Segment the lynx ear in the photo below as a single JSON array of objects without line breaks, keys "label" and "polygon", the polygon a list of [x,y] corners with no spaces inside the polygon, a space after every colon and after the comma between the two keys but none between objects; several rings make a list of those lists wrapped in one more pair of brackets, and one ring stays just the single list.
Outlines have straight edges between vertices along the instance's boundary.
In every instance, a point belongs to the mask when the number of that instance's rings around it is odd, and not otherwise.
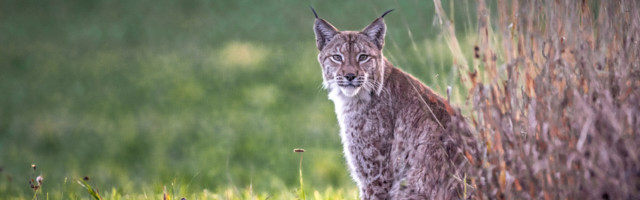
[{"label": "lynx ear", "polygon": [[386,26],[384,22],[384,16],[388,14],[390,12],[394,10],[393,9],[387,10],[383,15],[375,20],[369,25],[360,32],[368,36],[371,41],[377,46],[379,50],[383,50],[382,49],[384,45],[384,39],[386,31]]},{"label": "lynx ear", "polygon": [[339,32],[335,27],[325,20],[318,17],[314,9],[312,8],[311,8],[316,18],[314,26],[314,30],[316,38],[316,42],[318,50],[322,50],[329,41]]}]

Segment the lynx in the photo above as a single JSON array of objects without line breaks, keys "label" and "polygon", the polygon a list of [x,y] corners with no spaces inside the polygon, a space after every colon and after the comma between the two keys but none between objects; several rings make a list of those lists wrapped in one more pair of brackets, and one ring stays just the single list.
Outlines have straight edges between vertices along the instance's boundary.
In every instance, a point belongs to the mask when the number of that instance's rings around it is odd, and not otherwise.
[{"label": "lynx", "polygon": [[463,152],[466,151],[456,138],[463,133],[468,134],[466,130],[459,128],[465,125],[459,112],[452,108],[449,103],[414,77],[393,66],[383,55],[384,40],[386,29],[383,17],[393,10],[386,12],[361,31],[340,31],[324,19],[318,17],[317,13],[311,8],[316,18],[314,26],[317,47],[319,51],[318,60],[322,68],[323,86],[328,92],[329,99],[333,101],[340,129],[340,134],[350,174],[358,186],[361,199],[447,199],[464,197],[461,193],[462,181],[453,177],[461,178],[463,173],[461,169],[470,162]]}]

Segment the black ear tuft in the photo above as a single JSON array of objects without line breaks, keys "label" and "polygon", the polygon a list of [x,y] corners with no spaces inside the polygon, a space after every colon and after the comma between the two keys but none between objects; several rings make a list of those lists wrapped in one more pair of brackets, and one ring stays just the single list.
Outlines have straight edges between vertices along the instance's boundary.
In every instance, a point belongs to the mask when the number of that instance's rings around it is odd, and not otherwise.
[{"label": "black ear tuft", "polygon": [[316,12],[313,7],[309,6],[315,16],[315,18],[318,18],[318,16]]},{"label": "black ear tuft", "polygon": [[[393,11],[394,11],[394,9],[390,9],[386,11],[385,11],[380,18],[384,18],[387,14]],[[314,12],[315,14],[315,11]]]}]

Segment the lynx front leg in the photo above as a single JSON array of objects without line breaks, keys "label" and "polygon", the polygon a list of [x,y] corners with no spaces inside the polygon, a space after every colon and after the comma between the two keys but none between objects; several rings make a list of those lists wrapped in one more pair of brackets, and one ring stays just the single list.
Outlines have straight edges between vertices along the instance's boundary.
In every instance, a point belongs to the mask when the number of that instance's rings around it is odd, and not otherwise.
[{"label": "lynx front leg", "polygon": [[390,193],[389,192],[391,188],[391,180],[388,180],[380,178],[375,180],[371,182],[363,185],[363,187],[361,190],[361,199],[366,200],[382,200],[391,199]]},{"label": "lynx front leg", "polygon": [[360,170],[358,170],[362,180],[360,189],[361,195],[361,199],[369,200],[386,199],[391,199],[390,192],[393,185],[393,177],[392,170],[389,165],[390,163],[386,156],[379,155],[374,158],[376,159],[367,160],[361,163]]}]

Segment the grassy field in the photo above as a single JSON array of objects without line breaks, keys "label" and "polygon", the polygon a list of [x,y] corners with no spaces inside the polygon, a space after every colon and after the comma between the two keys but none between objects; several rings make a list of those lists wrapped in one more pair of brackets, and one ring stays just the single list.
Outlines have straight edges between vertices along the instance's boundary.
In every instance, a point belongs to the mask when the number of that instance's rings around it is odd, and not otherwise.
[{"label": "grassy field", "polygon": [[[193,199],[260,196],[275,199],[288,199],[297,197],[299,156],[291,151],[295,148],[306,148],[303,170],[307,197],[356,198],[355,187],[347,175],[332,104],[321,87],[321,78],[312,28],[313,16],[308,6],[313,5],[320,15],[342,29],[361,29],[388,8],[397,9],[386,20],[389,28],[385,53],[396,65],[412,73],[443,94],[447,85],[456,85],[458,79],[450,68],[452,60],[436,24],[433,2],[423,1],[200,1],[196,0],[182,1],[60,1],[11,0],[0,2],[0,175],[0,199],[30,199],[34,194],[27,181],[39,175],[44,177],[40,198],[87,198],[91,197],[75,181],[89,175],[91,185],[105,197],[158,199],[165,186],[171,195]],[[461,32],[474,29],[474,7],[466,4],[455,7],[455,19],[466,22],[456,24]],[[37,172],[30,169],[32,164],[37,164]],[[455,93],[455,99],[461,99],[463,94]]]}]

